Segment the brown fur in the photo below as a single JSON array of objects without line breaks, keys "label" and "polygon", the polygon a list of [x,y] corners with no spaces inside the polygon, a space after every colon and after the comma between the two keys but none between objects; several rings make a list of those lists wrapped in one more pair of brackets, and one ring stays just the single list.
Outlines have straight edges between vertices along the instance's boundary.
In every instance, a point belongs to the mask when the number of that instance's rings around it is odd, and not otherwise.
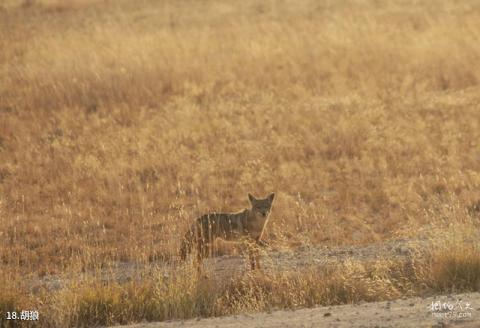
[{"label": "brown fur", "polygon": [[264,199],[257,199],[248,193],[249,200],[251,204],[251,208],[235,213],[214,213],[206,214],[196,219],[194,223],[186,234],[181,245],[180,252],[181,258],[185,260],[194,247],[197,253],[197,265],[201,266],[201,263],[204,258],[213,256],[213,245],[217,237],[229,241],[244,241],[249,247],[249,255],[252,269],[259,267],[258,258],[254,256],[254,251],[255,245],[262,245],[261,240],[267,223],[274,198],[274,192]]}]

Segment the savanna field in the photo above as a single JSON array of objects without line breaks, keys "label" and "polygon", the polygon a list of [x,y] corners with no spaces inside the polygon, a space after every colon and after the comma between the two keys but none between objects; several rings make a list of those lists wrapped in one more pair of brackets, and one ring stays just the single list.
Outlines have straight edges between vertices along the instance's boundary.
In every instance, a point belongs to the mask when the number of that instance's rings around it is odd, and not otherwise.
[{"label": "savanna field", "polygon": [[[0,326],[14,327],[14,322],[5,320],[6,311],[38,309],[41,327],[89,326],[196,317],[375,300],[448,291],[480,291],[480,1],[270,0],[225,1],[83,0],[0,0]],[[275,191],[276,197],[264,239],[273,249],[360,246],[400,239],[427,239],[437,246],[429,248],[428,255],[369,264],[350,263],[348,268],[277,269],[266,273],[254,272],[222,280],[198,276],[191,265],[179,262],[178,251],[182,236],[196,217],[210,211],[236,212],[248,206],[247,192],[263,197]],[[120,264],[136,266],[140,279],[119,282],[108,270]],[[61,288],[32,287],[32,281],[70,277]],[[220,244],[221,254],[238,254],[236,247]],[[160,271],[146,274],[146,266]]]}]

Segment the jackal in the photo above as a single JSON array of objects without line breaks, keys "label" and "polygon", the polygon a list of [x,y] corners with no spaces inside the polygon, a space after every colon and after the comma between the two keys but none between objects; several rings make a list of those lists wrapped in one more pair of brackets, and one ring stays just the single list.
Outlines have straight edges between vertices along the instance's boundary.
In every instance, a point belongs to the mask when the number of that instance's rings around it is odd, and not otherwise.
[{"label": "jackal", "polygon": [[220,238],[228,241],[245,242],[249,245],[249,255],[252,270],[259,266],[258,259],[254,254],[253,246],[258,245],[262,245],[262,238],[270,213],[275,194],[273,193],[264,199],[257,199],[249,193],[248,197],[252,207],[236,213],[210,213],[197,218],[185,235],[180,248],[180,255],[183,261],[195,246],[197,254],[197,264],[200,269],[202,259],[213,255],[213,244],[216,238]]}]

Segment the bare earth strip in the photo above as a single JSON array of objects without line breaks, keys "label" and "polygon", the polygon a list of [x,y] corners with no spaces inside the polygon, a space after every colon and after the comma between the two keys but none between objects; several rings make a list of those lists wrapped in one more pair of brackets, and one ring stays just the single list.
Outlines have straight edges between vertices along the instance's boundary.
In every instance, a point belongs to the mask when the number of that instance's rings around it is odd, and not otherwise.
[{"label": "bare earth strip", "polygon": [[[270,313],[263,313],[248,315],[244,314],[232,316],[214,318],[139,324],[120,327],[129,328],[194,327],[198,328],[211,327],[233,328],[238,327],[333,327],[341,328],[360,327],[399,328],[406,327],[418,328],[427,327],[431,328],[450,327],[475,328],[480,327],[480,292],[454,295],[403,299],[386,302],[365,303],[356,305],[345,305],[322,307],[292,311],[277,311]],[[432,302],[438,302],[456,306],[453,311],[440,311],[432,313],[431,308]],[[457,319],[442,319],[441,316],[457,316]],[[457,313],[462,312],[466,318],[458,319]]]}]

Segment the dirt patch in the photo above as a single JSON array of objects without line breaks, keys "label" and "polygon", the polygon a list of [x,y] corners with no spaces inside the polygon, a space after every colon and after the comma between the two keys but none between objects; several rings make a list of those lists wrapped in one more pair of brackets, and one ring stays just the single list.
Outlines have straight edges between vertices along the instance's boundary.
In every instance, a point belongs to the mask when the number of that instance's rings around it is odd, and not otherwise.
[{"label": "dirt patch", "polygon": [[[127,328],[194,327],[198,328],[207,327],[302,327],[335,327],[339,328],[366,327],[398,328],[403,327],[429,327],[433,328],[450,327],[456,327],[469,328],[480,327],[480,293],[462,294],[421,298],[416,297],[391,301],[312,308],[293,311],[277,311],[270,313],[262,313],[250,315],[246,314],[224,317],[155,323],[138,324],[120,327]],[[441,308],[445,305],[446,309],[432,310],[432,305],[437,305]],[[453,306],[453,310],[449,310],[448,306]]]}]

